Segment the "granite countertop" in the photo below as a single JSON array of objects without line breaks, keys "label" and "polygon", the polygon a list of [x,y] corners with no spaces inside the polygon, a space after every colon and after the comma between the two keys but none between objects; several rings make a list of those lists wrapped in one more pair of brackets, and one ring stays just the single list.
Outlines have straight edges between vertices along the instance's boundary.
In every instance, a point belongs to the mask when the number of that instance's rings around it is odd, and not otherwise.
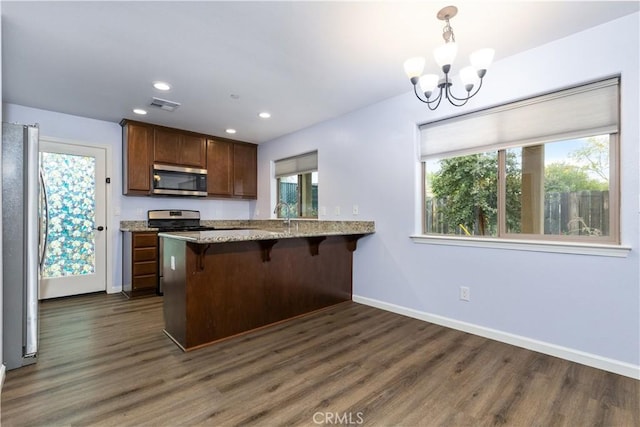
[{"label": "granite countertop", "polygon": [[179,232],[159,233],[159,237],[168,237],[200,244],[221,243],[241,241],[272,240],[276,239],[295,238],[313,237],[339,235],[354,235],[371,234],[371,231],[355,230],[346,230],[341,231],[331,230],[318,230],[296,231],[293,229],[289,231],[285,229],[279,231],[256,229],[238,229],[236,230],[220,230],[193,232]]},{"label": "granite countertop", "polygon": [[[204,226],[223,228],[257,228],[257,226],[251,223],[264,222],[272,222],[269,220],[262,221],[240,220],[201,220],[200,224]],[[146,220],[135,220],[131,221],[120,221],[120,231],[140,232],[151,231],[158,231],[158,228],[148,227],[148,224]],[[273,221],[276,222],[282,223],[282,221]]]},{"label": "granite countertop", "polygon": [[[259,240],[269,240],[289,238],[297,238],[344,235],[358,235],[371,234],[375,232],[375,225],[373,221],[326,221],[292,220],[290,229],[285,227],[282,220],[204,220],[200,223],[207,226],[218,227],[227,229],[193,232],[162,232],[157,235],[161,236],[203,244]],[[146,227],[146,221],[122,221],[120,225],[121,231],[141,232],[146,231],[157,231],[157,229]]]}]

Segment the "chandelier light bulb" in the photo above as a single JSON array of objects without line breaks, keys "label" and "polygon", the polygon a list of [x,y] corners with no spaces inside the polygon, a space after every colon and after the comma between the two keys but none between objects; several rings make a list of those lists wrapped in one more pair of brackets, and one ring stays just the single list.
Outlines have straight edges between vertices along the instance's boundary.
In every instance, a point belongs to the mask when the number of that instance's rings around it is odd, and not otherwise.
[{"label": "chandelier light bulb", "polygon": [[450,42],[440,46],[434,50],[434,57],[436,62],[443,70],[446,66],[450,67],[453,63],[457,54],[457,44],[454,42]]},{"label": "chandelier light bulb", "polygon": [[404,68],[405,72],[410,79],[421,76],[423,72],[426,60],[422,57],[414,57],[409,59],[404,62]]},{"label": "chandelier light bulb", "polygon": [[470,55],[470,61],[472,66],[477,70],[487,70],[491,64],[493,60],[495,52],[494,49],[488,48],[485,48],[477,50]]},{"label": "chandelier light bulb", "polygon": [[465,87],[466,90],[469,91],[472,89],[478,77],[476,70],[473,66],[468,66],[460,69],[460,78]]},{"label": "chandelier light bulb", "polygon": [[420,87],[423,93],[430,93],[437,87],[439,80],[439,76],[435,74],[427,74],[420,77],[419,81]]}]

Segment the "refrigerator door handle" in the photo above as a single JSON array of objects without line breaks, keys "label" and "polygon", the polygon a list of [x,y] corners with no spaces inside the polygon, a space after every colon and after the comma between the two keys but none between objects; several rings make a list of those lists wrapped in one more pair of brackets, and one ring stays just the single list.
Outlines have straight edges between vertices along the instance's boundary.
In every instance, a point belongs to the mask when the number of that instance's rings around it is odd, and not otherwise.
[{"label": "refrigerator door handle", "polygon": [[37,354],[38,340],[38,299],[39,277],[38,243],[39,238],[38,227],[38,207],[39,199],[38,195],[39,185],[38,173],[39,169],[39,148],[38,127],[27,126],[25,131],[26,135],[26,166],[27,174],[26,191],[27,195],[26,200],[27,209],[26,218],[26,239],[27,243],[26,256],[26,264],[27,268],[26,277],[26,320],[24,351],[24,357],[33,357]]},{"label": "refrigerator door handle", "polygon": [[40,168],[39,175],[39,181],[42,198],[42,206],[40,206],[39,237],[39,246],[40,250],[39,259],[39,266],[40,272],[42,272],[48,249],[48,239],[49,221],[48,198],[43,171]]}]

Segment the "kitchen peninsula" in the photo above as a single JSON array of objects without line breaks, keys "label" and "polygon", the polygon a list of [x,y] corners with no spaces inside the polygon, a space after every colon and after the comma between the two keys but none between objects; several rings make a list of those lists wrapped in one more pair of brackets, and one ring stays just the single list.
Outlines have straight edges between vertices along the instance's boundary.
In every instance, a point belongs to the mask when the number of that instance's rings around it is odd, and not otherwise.
[{"label": "kitchen peninsula", "polygon": [[164,294],[165,333],[184,350],[191,350],[239,334],[299,316],[349,300],[352,295],[352,254],[356,249],[358,239],[374,232],[374,222],[312,221],[292,221],[290,227],[282,227],[282,221],[249,221],[250,227],[210,231],[158,233],[164,244],[162,264],[165,283]]}]

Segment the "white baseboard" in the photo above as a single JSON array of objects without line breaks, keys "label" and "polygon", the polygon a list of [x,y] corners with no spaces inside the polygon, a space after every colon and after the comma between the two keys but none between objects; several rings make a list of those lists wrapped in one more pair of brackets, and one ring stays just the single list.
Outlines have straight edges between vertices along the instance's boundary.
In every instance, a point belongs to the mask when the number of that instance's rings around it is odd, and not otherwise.
[{"label": "white baseboard", "polygon": [[502,342],[564,359],[592,367],[640,380],[640,366],[561,346],[473,324],[392,304],[374,299],[353,295],[353,301],[359,303],[410,317],[458,330]]}]

